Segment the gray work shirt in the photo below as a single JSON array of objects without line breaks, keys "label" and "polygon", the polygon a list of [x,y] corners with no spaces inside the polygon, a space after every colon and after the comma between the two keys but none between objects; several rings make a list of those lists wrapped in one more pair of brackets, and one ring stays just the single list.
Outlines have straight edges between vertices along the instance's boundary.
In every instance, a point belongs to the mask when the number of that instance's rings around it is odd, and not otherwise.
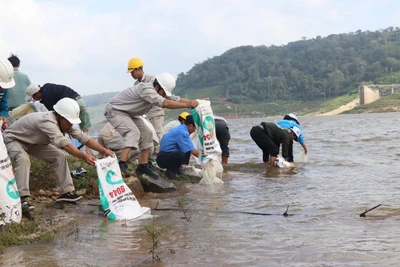
[{"label": "gray work shirt", "polygon": [[138,116],[145,114],[154,106],[162,108],[164,103],[165,99],[157,93],[152,84],[148,83],[143,83],[141,82],[134,86],[128,88],[124,90],[111,99],[109,103],[106,108],[107,111],[111,107],[112,109],[126,113],[131,117]]},{"label": "gray work shirt", "polygon": [[[145,114],[147,115],[149,119],[160,116],[163,116],[164,114],[164,110],[162,107],[154,106]],[[150,83],[152,86],[155,79],[155,76],[149,75],[145,73],[144,73],[141,81],[139,83],[138,79],[134,84],[135,86],[142,82],[143,83]]]},{"label": "gray work shirt", "polygon": [[[15,122],[8,128],[4,131],[3,135],[5,144],[15,140],[30,145],[44,145],[51,144],[61,149],[70,143],[72,143],[70,138],[66,137],[61,131],[57,121],[55,113],[51,111],[47,112],[41,112],[31,113],[24,116]],[[72,128],[67,133],[78,140],[82,144],[86,144],[90,138],[90,136],[84,133],[78,128]]]}]

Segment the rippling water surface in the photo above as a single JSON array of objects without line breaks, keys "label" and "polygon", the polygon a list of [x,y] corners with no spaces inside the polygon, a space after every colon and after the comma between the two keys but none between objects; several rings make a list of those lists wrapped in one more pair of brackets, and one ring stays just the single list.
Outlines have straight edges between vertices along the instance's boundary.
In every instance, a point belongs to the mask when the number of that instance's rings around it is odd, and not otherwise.
[{"label": "rippling water surface", "polygon": [[[163,262],[156,264],[151,264],[151,241],[144,227],[153,223],[151,219],[132,222],[125,226],[120,222],[111,222],[102,217],[92,213],[93,207],[82,206],[74,207],[71,235],[61,234],[52,242],[21,246],[8,249],[0,256],[0,263],[6,266],[133,266],[144,265],[167,266],[398,266],[400,259],[399,233],[400,207],[400,183],[399,148],[400,114],[395,113],[386,114],[344,115],[321,117],[300,117],[301,126],[309,149],[309,159],[307,163],[298,163],[294,170],[265,170],[261,160],[261,152],[248,135],[251,127],[262,121],[277,122],[280,118],[241,119],[229,121],[232,138],[230,163],[224,175],[224,185],[216,187],[202,186],[198,184],[188,185],[189,193],[180,197],[153,194],[140,201],[143,206],[167,208],[177,208],[177,199],[183,197],[191,199],[186,207],[190,222],[182,219],[183,213],[177,210],[163,211],[152,211],[156,214],[155,225],[160,231],[160,246],[155,250]],[[378,204],[383,205],[362,218],[358,214]],[[295,143],[295,154],[302,151],[301,145]],[[288,217],[281,216],[289,206]]]}]

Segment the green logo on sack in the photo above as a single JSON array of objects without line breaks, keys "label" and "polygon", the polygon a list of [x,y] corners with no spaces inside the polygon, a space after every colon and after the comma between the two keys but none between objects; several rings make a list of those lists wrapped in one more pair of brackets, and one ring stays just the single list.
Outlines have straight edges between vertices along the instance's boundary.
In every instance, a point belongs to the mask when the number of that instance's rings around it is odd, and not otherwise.
[{"label": "green logo on sack", "polygon": [[203,122],[203,127],[209,131],[210,132],[212,132],[214,130],[215,126],[215,122],[213,117],[211,116],[206,116]]},{"label": "green logo on sack", "polygon": [[20,197],[19,193],[17,192],[19,191],[12,190],[12,187],[16,182],[15,176],[11,181],[8,182],[6,187],[6,191],[9,196],[14,199],[19,199]]},{"label": "green logo on sack", "polygon": [[106,179],[107,183],[111,184],[109,185],[123,184],[124,182],[122,178],[114,182],[113,180],[112,182],[112,175],[115,175],[115,171],[111,170],[109,170],[106,175]]}]

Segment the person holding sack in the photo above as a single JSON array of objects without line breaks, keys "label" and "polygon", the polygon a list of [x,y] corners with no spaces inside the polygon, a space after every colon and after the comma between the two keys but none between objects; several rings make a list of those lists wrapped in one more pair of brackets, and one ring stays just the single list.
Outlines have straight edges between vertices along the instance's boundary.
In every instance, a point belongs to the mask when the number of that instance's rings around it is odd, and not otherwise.
[{"label": "person holding sack", "polygon": [[187,115],[185,119],[184,123],[174,128],[164,135],[161,141],[160,146],[160,151],[157,156],[157,164],[162,168],[166,168],[166,174],[167,178],[172,179],[179,179],[180,170],[181,164],[189,164],[190,156],[191,154],[198,158],[199,152],[194,146],[190,137],[190,134],[194,132],[196,128],[192,115]]},{"label": "person holding sack", "polygon": [[135,171],[137,176],[141,176],[144,174],[155,179],[159,177],[157,173],[150,167],[148,163],[150,148],[153,147],[153,139],[151,131],[144,123],[139,116],[147,113],[151,108],[155,106],[172,109],[197,107],[198,101],[177,97],[173,100],[167,99],[172,96],[172,92],[175,87],[175,79],[170,73],[162,73],[157,75],[153,83],[140,83],[124,90],[111,99],[105,109],[105,117],[124,139],[124,144],[119,161],[119,166],[122,173],[126,176],[130,175],[126,161],[131,150],[136,149],[140,150],[139,164]]},{"label": "person holding sack", "polygon": [[300,130],[295,126],[289,129],[282,128],[274,123],[262,122],[262,123],[253,127],[250,132],[251,137],[253,140],[262,151],[263,153],[263,161],[266,165],[270,164],[273,168],[276,164],[276,161],[279,153],[280,145],[282,145],[282,154],[283,158],[287,161],[293,156],[293,140],[297,140],[300,134]]},{"label": "person holding sack", "polygon": [[71,139],[65,136],[65,133],[77,139],[80,143],[105,155],[113,157],[115,153],[103,147],[88,135],[84,133],[79,129],[72,126],[81,122],[79,118],[79,106],[77,102],[70,98],[63,98],[54,105],[54,111],[31,113],[22,117],[5,130],[3,134],[8,154],[15,163],[15,176],[22,204],[23,210],[32,210],[34,207],[27,202],[26,198],[30,196],[29,184],[30,168],[31,164],[29,155],[46,162],[50,164],[54,169],[57,181],[57,188],[60,195],[56,201],[76,202],[82,198],[72,192],[75,190],[68,165],[66,152],[75,157],[82,159],[91,165],[94,165],[96,158],[79,150],[72,144]]},{"label": "person holding sack", "polygon": [[[284,128],[290,128],[294,126],[300,129],[301,134],[300,135],[297,139],[296,141],[300,143],[304,150],[304,154],[307,155],[308,153],[308,149],[305,143],[305,141],[300,127],[300,123],[296,115],[292,113],[285,115],[283,119],[277,122],[278,125]],[[292,157],[289,161],[293,162],[294,160]]]}]

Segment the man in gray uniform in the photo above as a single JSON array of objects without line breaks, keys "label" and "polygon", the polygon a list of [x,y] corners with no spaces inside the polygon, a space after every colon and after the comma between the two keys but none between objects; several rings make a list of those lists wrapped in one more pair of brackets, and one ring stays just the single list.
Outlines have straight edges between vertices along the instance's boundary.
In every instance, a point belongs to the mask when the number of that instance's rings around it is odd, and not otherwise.
[{"label": "man in gray uniform", "polygon": [[64,134],[67,134],[75,138],[81,143],[99,152],[108,156],[114,156],[113,152],[103,147],[94,140],[77,128],[72,128],[73,124],[79,124],[79,106],[76,101],[70,98],[63,98],[54,105],[54,111],[33,113],[23,116],[4,131],[3,136],[9,156],[15,161],[15,176],[21,198],[22,208],[26,210],[32,210],[33,206],[26,202],[26,197],[30,196],[29,186],[30,160],[28,154],[33,156],[52,165],[56,175],[57,181],[57,188],[60,195],[56,201],[76,202],[82,198],[71,192],[75,191],[67,161],[67,155],[63,150],[75,157],[85,160],[88,164],[93,165],[96,159],[93,155],[89,155],[78,150]]},{"label": "man in gray uniform", "polygon": [[[127,72],[131,74],[132,78],[136,80],[134,84],[135,85],[139,84],[140,82],[145,83],[153,83],[156,77],[151,75],[144,73],[143,69],[144,63],[140,58],[131,58],[128,63],[128,68]],[[145,114],[153,126],[155,130],[159,140],[161,141],[163,134],[164,112],[163,108],[158,106],[154,106]],[[157,155],[159,151],[159,144],[155,144],[152,153],[149,155],[150,161],[154,162],[156,161]],[[152,164],[151,162],[148,164]]]},{"label": "man in gray uniform", "polygon": [[[105,115],[107,119],[111,124],[120,134],[124,140],[125,146],[122,151],[119,163],[121,171],[124,175],[130,175],[126,161],[129,154],[132,148],[140,150],[139,165],[136,170],[136,176],[144,174],[154,178],[158,178],[158,174],[151,169],[148,164],[149,151],[153,144],[152,132],[138,116],[145,114],[154,106],[173,109],[197,107],[198,101],[181,98],[177,96],[172,97],[172,92],[175,87],[175,79],[170,73],[163,73],[156,76],[153,84],[147,83],[140,83],[135,86],[126,89],[115,96],[107,105],[105,109]],[[165,99],[169,96],[173,100]]]}]

